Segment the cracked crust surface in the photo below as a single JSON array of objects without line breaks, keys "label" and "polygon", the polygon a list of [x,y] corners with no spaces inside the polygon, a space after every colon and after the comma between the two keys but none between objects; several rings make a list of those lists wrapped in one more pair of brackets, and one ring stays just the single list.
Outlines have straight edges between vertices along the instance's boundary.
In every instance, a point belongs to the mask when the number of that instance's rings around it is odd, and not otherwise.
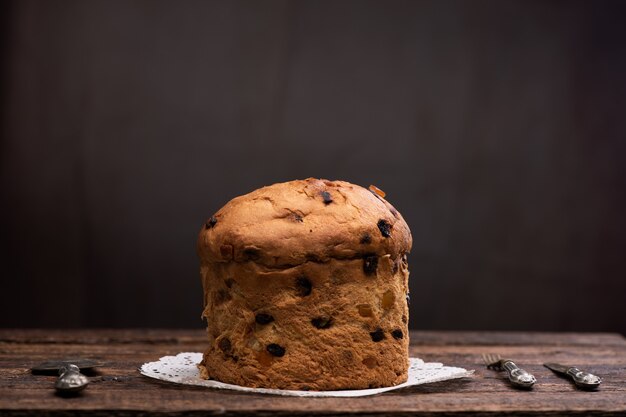
[{"label": "cracked crust surface", "polygon": [[[248,194],[233,199],[208,220],[199,239],[199,254],[202,260],[243,262],[249,260],[271,267],[297,265],[310,260],[323,262],[331,258],[339,259],[354,258],[365,252],[381,255],[390,254],[394,259],[400,254],[409,252],[412,240],[408,226],[398,211],[382,197],[362,187],[343,181],[333,181],[309,179],[276,184],[258,189]],[[380,230],[388,227],[388,237]]]},{"label": "cracked crust surface", "polygon": [[346,182],[309,179],[272,185],[234,199],[206,221],[198,240],[205,308],[202,315],[207,319],[208,346],[200,367],[203,375],[224,382],[255,387],[326,390],[341,389],[357,389],[394,385],[406,381],[408,366],[408,267],[405,254],[411,249],[411,232],[399,213],[383,198],[363,188]]}]

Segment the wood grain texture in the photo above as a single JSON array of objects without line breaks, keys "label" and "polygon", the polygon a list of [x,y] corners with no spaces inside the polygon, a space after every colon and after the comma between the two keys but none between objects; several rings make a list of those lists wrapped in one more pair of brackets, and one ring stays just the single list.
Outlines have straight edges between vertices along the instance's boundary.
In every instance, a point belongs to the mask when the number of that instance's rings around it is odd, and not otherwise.
[{"label": "wood grain texture", "polygon": [[[477,370],[474,377],[421,386],[370,397],[350,399],[316,398],[295,398],[246,394],[195,387],[185,387],[154,380],[141,376],[137,370],[142,363],[183,351],[201,351],[204,346],[204,332],[200,330],[132,330],[0,330],[0,415],[20,416],[44,413],[48,415],[143,415],[204,415],[219,414],[228,416],[305,415],[583,415],[609,416],[626,414],[626,341],[621,335],[607,334],[484,332],[411,332],[411,354],[427,361],[435,361]],[[54,376],[31,375],[28,368],[44,359],[80,356],[102,360],[106,364],[91,377],[91,384],[82,396],[67,399],[55,396],[52,389]],[[528,392],[512,389],[502,374],[488,370],[482,365],[480,355],[484,352],[495,352],[511,358],[535,375],[538,381],[534,389]],[[597,392],[578,391],[572,383],[555,375],[540,364],[547,360],[574,364],[602,376],[603,384]]]}]

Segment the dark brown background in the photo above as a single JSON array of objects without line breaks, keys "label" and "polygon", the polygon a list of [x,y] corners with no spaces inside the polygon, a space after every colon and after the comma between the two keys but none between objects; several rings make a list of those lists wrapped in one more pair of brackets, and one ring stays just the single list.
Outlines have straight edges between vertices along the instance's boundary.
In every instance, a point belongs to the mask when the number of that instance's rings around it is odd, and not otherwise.
[{"label": "dark brown background", "polygon": [[626,164],[626,8],[624,2],[398,1],[268,1],[264,2],[68,1],[23,1],[3,3],[2,61],[1,224],[1,283],[0,326],[113,326],[200,327],[201,293],[195,249],[196,234],[205,218],[235,196],[273,182],[313,176],[379,185],[405,217],[413,231],[411,326],[422,329],[603,330],[626,332]]}]

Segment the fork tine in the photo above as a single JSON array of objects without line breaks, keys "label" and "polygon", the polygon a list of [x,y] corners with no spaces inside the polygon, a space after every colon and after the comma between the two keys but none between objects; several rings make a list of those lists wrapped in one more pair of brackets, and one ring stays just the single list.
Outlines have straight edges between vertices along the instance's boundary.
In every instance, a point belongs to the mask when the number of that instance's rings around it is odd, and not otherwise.
[{"label": "fork tine", "polygon": [[489,366],[491,363],[491,354],[483,353],[482,356],[484,362],[486,366]]},{"label": "fork tine", "polygon": [[495,366],[495,365],[501,358],[499,354],[483,354],[482,356],[486,366],[489,367]]},{"label": "fork tine", "polygon": [[484,361],[485,365],[488,365],[489,363],[489,355],[485,353],[483,353],[482,355],[483,363]]}]

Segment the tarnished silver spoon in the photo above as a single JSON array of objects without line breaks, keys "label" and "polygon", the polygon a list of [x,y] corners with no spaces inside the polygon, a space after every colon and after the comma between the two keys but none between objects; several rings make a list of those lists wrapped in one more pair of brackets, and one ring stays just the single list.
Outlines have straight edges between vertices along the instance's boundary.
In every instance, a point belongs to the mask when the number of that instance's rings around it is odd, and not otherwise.
[{"label": "tarnished silver spoon", "polygon": [[39,364],[31,368],[32,374],[58,374],[59,376],[55,384],[55,388],[59,394],[67,393],[68,394],[80,392],[88,385],[89,381],[86,376],[81,373],[81,371],[91,371],[96,367],[104,366],[103,363],[95,360],[80,358],[69,358],[60,360],[50,360]]},{"label": "tarnished silver spoon", "polygon": [[594,390],[598,388],[602,381],[600,377],[587,372],[583,371],[576,367],[567,366],[556,363],[544,363],[544,366],[557,373],[570,377],[579,388],[587,390]]}]

